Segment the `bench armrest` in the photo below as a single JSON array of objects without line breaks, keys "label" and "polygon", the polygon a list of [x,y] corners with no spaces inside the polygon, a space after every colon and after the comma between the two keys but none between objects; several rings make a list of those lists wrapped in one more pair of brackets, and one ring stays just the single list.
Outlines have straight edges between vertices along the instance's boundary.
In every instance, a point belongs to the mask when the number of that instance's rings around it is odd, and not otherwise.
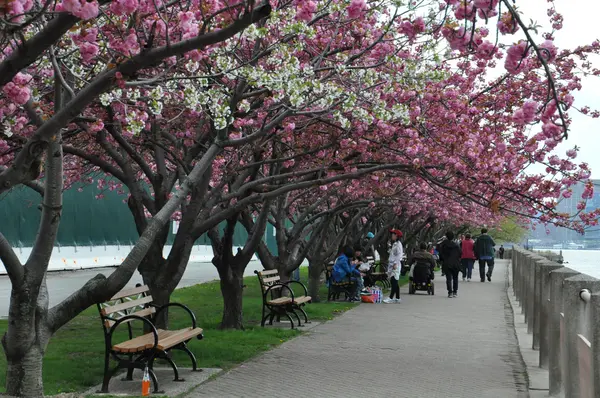
[{"label": "bench armrest", "polygon": [[[306,286],[302,283],[298,281],[292,280],[289,281],[284,284],[287,285],[294,283],[298,284],[302,287],[304,291],[304,295],[307,296],[308,296],[308,292]],[[288,287],[290,291],[292,289]]]},{"label": "bench armrest", "polygon": [[168,304],[161,306],[154,306],[158,308],[157,309],[154,315],[156,317],[164,310],[170,307],[179,307],[184,309],[189,315],[191,319],[192,323],[192,328],[196,328],[197,327],[197,323],[195,315],[186,305],[179,303],[168,303]]},{"label": "bench armrest", "polygon": [[293,292],[286,283],[277,282],[269,286],[265,292],[264,293],[264,299],[266,299],[268,295],[268,294],[271,290],[272,289],[277,286],[281,286],[281,290],[283,290],[283,288],[285,288],[289,291],[291,295],[291,299],[294,300],[294,294]]},{"label": "bench armrest", "polygon": [[148,319],[137,315],[132,314],[121,317],[115,323],[110,329],[108,334],[109,344],[111,348],[113,347],[112,340],[112,336],[114,332],[121,323],[128,321],[132,319],[139,320],[148,325],[154,338],[154,343],[152,349],[156,349],[158,345],[159,338],[158,337],[158,332],[154,324]]}]

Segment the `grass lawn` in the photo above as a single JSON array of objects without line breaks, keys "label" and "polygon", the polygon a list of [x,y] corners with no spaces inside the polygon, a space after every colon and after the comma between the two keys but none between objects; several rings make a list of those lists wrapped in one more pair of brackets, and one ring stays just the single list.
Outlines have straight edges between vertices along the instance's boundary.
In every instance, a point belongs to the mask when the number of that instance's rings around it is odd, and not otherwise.
[{"label": "grass lawn", "polygon": [[[172,301],[188,305],[197,316],[198,325],[204,329],[204,341],[190,341],[189,346],[196,356],[201,367],[230,368],[276,346],[300,333],[289,329],[266,329],[260,327],[262,298],[256,277],[246,277],[243,303],[245,331],[222,331],[217,329],[221,318],[222,300],[219,283],[213,282],[180,289],[173,294]],[[45,356],[43,377],[45,386],[45,393],[49,395],[66,392],[82,391],[101,383],[103,372],[104,338],[99,316],[95,306],[85,311],[57,332],[50,342]],[[329,303],[325,302],[306,305],[306,310],[311,320],[327,320],[353,307],[353,304],[342,302]],[[187,315],[182,311],[175,309],[171,314],[171,327],[176,328],[189,326]],[[0,392],[5,392],[6,361],[3,353],[0,357]],[[175,361],[181,368],[190,366],[188,357],[175,352]],[[0,335],[4,335],[7,325],[7,320],[0,320]],[[307,268],[301,268],[301,280],[307,285]],[[327,289],[324,285],[321,290],[321,300],[327,300]]]}]

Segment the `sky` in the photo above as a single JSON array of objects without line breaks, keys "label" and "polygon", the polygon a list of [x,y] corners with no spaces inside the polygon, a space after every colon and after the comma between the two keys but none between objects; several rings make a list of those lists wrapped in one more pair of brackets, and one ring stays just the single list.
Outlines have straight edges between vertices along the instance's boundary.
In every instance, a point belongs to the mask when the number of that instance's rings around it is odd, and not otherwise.
[{"label": "sky", "polygon": [[[596,39],[600,39],[600,22],[597,17],[600,13],[600,2],[596,0],[555,0],[555,6],[558,12],[562,14],[564,18],[563,28],[555,33],[555,44],[559,49],[570,48],[591,43]],[[576,161],[590,164],[593,179],[600,179],[600,119],[593,119],[572,109],[569,113],[572,119],[568,140],[557,147],[555,151],[559,154],[564,156],[566,150],[578,146],[580,150]],[[542,26],[538,33],[550,32],[547,14],[548,4],[546,0],[516,0],[515,5],[525,14],[523,20],[528,22],[532,19]],[[578,108],[588,105],[592,109],[600,109],[600,76],[582,78],[582,90],[574,94],[575,101],[574,106]],[[600,68],[600,55],[590,59],[596,68]],[[544,40],[538,37],[536,41],[540,43]]]}]

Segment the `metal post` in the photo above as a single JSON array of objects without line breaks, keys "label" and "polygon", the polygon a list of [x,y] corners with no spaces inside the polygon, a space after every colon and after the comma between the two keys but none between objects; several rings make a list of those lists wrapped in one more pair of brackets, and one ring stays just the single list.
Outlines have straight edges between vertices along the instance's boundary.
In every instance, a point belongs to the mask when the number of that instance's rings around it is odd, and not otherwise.
[{"label": "metal post", "polygon": [[561,356],[562,350],[562,340],[565,336],[561,336],[561,322],[564,327],[564,320],[562,319],[563,309],[563,283],[565,279],[580,274],[577,272],[567,267],[563,267],[550,272],[550,285],[549,328],[548,327],[549,337],[549,395],[552,396],[558,395],[563,391],[562,362]]}]

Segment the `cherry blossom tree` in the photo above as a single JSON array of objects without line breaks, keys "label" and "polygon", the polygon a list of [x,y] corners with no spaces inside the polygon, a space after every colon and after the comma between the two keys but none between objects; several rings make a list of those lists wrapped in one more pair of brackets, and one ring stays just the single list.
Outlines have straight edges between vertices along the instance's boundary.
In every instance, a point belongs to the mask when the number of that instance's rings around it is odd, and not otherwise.
[{"label": "cherry blossom tree", "polygon": [[[189,12],[204,18],[202,26],[186,24],[186,17],[180,10],[180,2],[165,4],[158,2],[82,2],[74,1],[37,3],[17,1],[0,3],[1,28],[0,83],[2,90],[0,98],[0,117],[2,125],[0,144],[0,192],[4,192],[21,183],[32,185],[41,172],[44,163],[42,213],[38,234],[29,259],[22,265],[4,237],[0,233],[0,257],[11,279],[12,287],[8,329],[2,340],[8,363],[6,388],[9,395],[29,397],[43,396],[42,358],[49,340],[54,332],[91,304],[106,300],[126,284],[163,226],[210,167],[210,162],[199,160],[180,181],[180,187],[149,222],[138,242],[119,268],[108,277],[98,275],[67,299],[53,308],[49,308],[45,276],[60,220],[64,179],[63,141],[84,132],[88,134],[102,129],[103,121],[88,108],[102,93],[125,84],[126,80],[154,73],[153,69],[169,68],[182,54],[227,40],[270,13],[270,4],[242,3],[222,10],[214,3],[212,11],[197,4]],[[221,150],[214,146],[206,151],[213,156]]]},{"label": "cherry blossom tree", "polygon": [[[0,255],[13,283],[10,327],[3,341],[9,364],[7,390],[11,395],[42,396],[41,359],[50,335],[92,302],[103,300],[124,285],[138,265],[159,300],[167,301],[186,267],[192,242],[209,230],[226,302],[223,327],[241,327],[241,274],[279,197],[306,189],[339,190],[340,203],[367,200],[396,207],[390,219],[414,235],[436,222],[485,220],[492,223],[506,213],[581,230],[596,223],[600,211],[582,213],[594,187],[587,181],[577,220],[556,210],[558,198],[571,196],[571,186],[590,177],[587,164],[575,164],[576,149],[561,157],[552,151],[567,135],[573,103],[572,92],[581,87],[577,71],[599,74],[585,59],[600,50],[599,41],[573,50],[557,50],[552,41],[563,20],[551,1],[549,15],[556,31],[546,33],[544,43],[537,44],[519,12],[509,0],[423,2],[309,1],[287,2],[191,3],[136,0],[35,2],[17,0],[1,3],[0,101],[0,194],[22,183],[33,185],[44,169],[43,209],[39,235],[30,258],[23,267],[0,234]],[[82,171],[104,171],[120,182],[102,181],[114,189],[128,189],[128,202],[141,238],[124,263],[109,279],[96,278],[60,305],[48,310],[44,278],[59,222],[62,186],[82,177]],[[177,209],[182,224],[168,259],[162,257],[167,222]],[[250,229],[250,240],[238,255],[233,254],[229,234],[241,219]],[[363,208],[338,215],[337,231],[362,219]],[[320,227],[311,227],[317,239],[330,225],[326,214]],[[546,175],[526,173],[536,163],[546,164]],[[490,74],[501,60],[506,74],[494,79]],[[517,42],[496,41],[493,32]],[[222,236],[216,228],[223,220],[227,224]],[[356,239],[348,229],[343,239]],[[312,217],[327,209],[314,209]],[[598,114],[580,106],[584,113]]]}]

